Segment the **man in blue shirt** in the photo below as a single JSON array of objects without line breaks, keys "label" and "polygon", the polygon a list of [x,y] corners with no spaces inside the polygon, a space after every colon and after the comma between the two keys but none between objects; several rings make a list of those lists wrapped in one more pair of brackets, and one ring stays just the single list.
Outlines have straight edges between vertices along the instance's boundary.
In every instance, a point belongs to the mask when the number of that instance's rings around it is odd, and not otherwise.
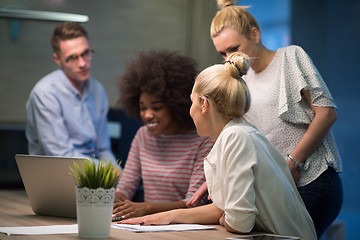
[{"label": "man in blue shirt", "polygon": [[93,158],[116,162],[116,160],[110,148],[110,140],[107,129],[107,122],[108,102],[106,93],[102,85],[90,76],[91,62],[93,54],[93,50],[90,45],[86,31],[80,24],[72,22],[63,22],[57,26],[52,36],[51,43],[54,51],[53,56],[54,60],[60,68],[42,78],[34,87],[30,95],[26,105],[27,115],[26,136],[29,143],[29,154]]}]

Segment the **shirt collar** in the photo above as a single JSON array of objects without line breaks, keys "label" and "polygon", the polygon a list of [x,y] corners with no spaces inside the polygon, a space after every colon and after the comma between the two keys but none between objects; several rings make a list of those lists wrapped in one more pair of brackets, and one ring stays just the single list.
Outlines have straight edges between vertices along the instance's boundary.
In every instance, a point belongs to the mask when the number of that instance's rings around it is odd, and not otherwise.
[{"label": "shirt collar", "polygon": [[[208,155],[204,159],[211,167],[215,167],[216,159],[216,154],[212,151],[216,152],[217,151],[216,149],[219,143],[220,140],[221,142],[221,137],[225,129],[243,122],[244,121],[240,118],[237,118],[230,120],[221,131],[212,149]],[[214,155],[215,154],[215,156],[211,156]]]},{"label": "shirt collar", "polygon": [[241,123],[243,123],[243,120],[240,118],[237,118],[230,120],[225,126],[222,130],[219,136],[223,133],[225,129],[238,124]]},{"label": "shirt collar", "polygon": [[92,80],[91,77],[86,81],[84,87],[83,94],[80,94],[80,93],[71,83],[68,78],[65,74],[60,68],[59,70],[59,74],[61,75],[60,80],[65,87],[67,89],[73,94],[79,98],[79,99],[83,98],[84,99],[88,96],[92,89],[92,83],[91,85]]}]

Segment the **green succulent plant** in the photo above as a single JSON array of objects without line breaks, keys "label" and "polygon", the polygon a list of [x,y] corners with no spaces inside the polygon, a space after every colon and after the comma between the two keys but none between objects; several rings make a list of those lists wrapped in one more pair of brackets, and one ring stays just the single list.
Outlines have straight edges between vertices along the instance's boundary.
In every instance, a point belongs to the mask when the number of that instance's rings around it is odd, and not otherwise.
[{"label": "green succulent plant", "polygon": [[76,162],[74,162],[74,168],[70,168],[70,173],[74,178],[78,187],[80,188],[87,187],[90,189],[94,189],[99,188],[109,189],[113,187],[117,188],[116,187],[119,181],[119,175],[118,173],[119,169],[110,162],[106,163],[103,159],[99,161],[83,161],[80,165]]}]

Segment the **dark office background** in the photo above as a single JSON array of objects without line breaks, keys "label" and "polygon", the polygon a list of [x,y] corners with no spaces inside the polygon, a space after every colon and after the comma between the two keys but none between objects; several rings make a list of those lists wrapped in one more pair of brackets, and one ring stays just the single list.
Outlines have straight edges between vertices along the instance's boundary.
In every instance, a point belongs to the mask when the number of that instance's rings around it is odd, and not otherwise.
[{"label": "dark office background", "polygon": [[360,1],[353,1],[349,0],[341,1],[306,1],[294,1],[292,8],[292,43],[301,45],[308,51],[326,82],[338,106],[338,119],[333,128],[334,133],[343,162],[343,170],[342,177],[344,189],[344,202],[342,211],[338,219],[346,222],[347,239],[358,239],[360,223],[360,189],[359,185],[360,181],[359,173],[360,169],[360,163],[359,159],[360,153],[360,93],[359,95],[360,80],[358,72],[360,65],[360,19],[359,15],[360,7]]},{"label": "dark office background", "polygon": [[[359,92],[360,44],[360,1],[356,0],[249,0],[239,2],[243,5],[252,5],[249,11],[253,13],[261,25],[264,44],[272,49],[290,44],[300,45],[309,54],[328,86],[338,107],[338,119],[332,129],[343,161],[343,170],[342,177],[344,189],[344,205],[336,222],[344,222],[346,239],[351,240],[358,239],[360,224],[360,160],[360,96]],[[177,50],[197,59],[200,69],[218,61],[208,35],[209,23],[216,10],[212,0],[180,0],[164,1],[160,0],[130,1],[113,1],[78,0],[71,2],[71,6],[61,5],[61,11],[77,12],[83,14],[89,14],[90,20],[86,26],[93,40],[102,51],[97,51],[97,58],[104,57],[105,60],[97,60],[95,74],[108,88],[110,103],[114,106],[117,92],[113,86],[115,77],[120,75],[124,67],[121,58],[132,50],[146,50],[153,46]],[[52,52],[47,40],[55,24],[45,23],[36,23],[41,29],[26,28],[34,23],[20,23],[19,41],[9,40],[4,28],[9,29],[8,21],[0,19],[0,93],[10,89],[12,84],[18,84],[14,91],[26,97],[31,89],[14,79],[11,70],[24,71],[32,85],[43,75],[55,68],[51,58],[44,58]],[[2,160],[11,156],[14,146],[23,149],[26,144],[23,140],[24,115],[22,115],[24,100],[9,101],[3,96],[7,93],[0,95],[0,109],[4,115],[0,117],[0,141],[1,149],[0,166],[0,180],[13,178],[12,172],[2,170],[16,168],[14,161],[6,162]],[[16,50],[27,44],[23,39],[32,31],[40,38],[46,38],[44,55],[38,57],[36,54],[25,55],[25,59],[18,61],[20,52]],[[134,17],[133,11],[141,5],[148,5],[141,10],[148,12],[157,24],[168,24],[161,28],[149,30],[149,25],[140,24],[133,27],[133,22],[141,23],[141,14],[137,14],[136,19],[126,22],[127,18]],[[30,1],[15,0],[0,0],[0,8],[7,4],[31,7]],[[34,0],[41,9],[31,10],[56,10],[46,1]],[[115,48],[101,47],[100,41],[107,41],[111,46],[111,40],[120,42]],[[26,61],[31,61],[32,57],[36,60],[31,69],[25,68]],[[146,31],[156,32],[158,36],[150,41]],[[163,9],[170,9],[169,14],[163,16],[158,12]],[[114,32],[114,35],[99,36],[101,31]],[[115,112],[110,113],[112,118],[124,117]],[[142,25],[141,34],[131,29]],[[31,75],[36,63],[40,65],[37,69],[35,75]],[[136,43],[134,47],[128,40],[133,36]],[[108,24],[99,30],[104,18]],[[120,149],[119,142],[115,142],[114,148]],[[7,110],[13,103],[16,108]],[[5,118],[10,115],[14,114],[15,118]],[[190,22],[180,25],[185,19]],[[66,0],[56,0],[57,4]],[[124,12],[116,14],[117,9]],[[120,31],[123,35],[115,35]],[[100,72],[105,68],[106,73]],[[152,8],[158,9],[154,13]],[[122,29],[126,25],[129,29]],[[87,7],[83,6],[86,1]]]}]

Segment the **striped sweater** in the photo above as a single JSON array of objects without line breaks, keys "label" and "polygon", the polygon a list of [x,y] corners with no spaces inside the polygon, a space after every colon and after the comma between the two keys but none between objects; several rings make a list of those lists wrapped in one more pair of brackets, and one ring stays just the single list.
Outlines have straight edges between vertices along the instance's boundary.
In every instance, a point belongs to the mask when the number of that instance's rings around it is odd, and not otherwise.
[{"label": "striped sweater", "polygon": [[203,165],[203,158],[208,155],[214,143],[209,138],[197,136],[196,129],[183,134],[171,135],[165,135],[161,134],[154,136],[150,136],[145,126],[142,126],[137,132],[133,140],[125,166],[124,171],[118,186],[123,194],[129,199],[132,199],[139,181],[142,177],[144,190],[144,200],[148,202],[170,202],[182,200],[188,201],[205,180]]}]

